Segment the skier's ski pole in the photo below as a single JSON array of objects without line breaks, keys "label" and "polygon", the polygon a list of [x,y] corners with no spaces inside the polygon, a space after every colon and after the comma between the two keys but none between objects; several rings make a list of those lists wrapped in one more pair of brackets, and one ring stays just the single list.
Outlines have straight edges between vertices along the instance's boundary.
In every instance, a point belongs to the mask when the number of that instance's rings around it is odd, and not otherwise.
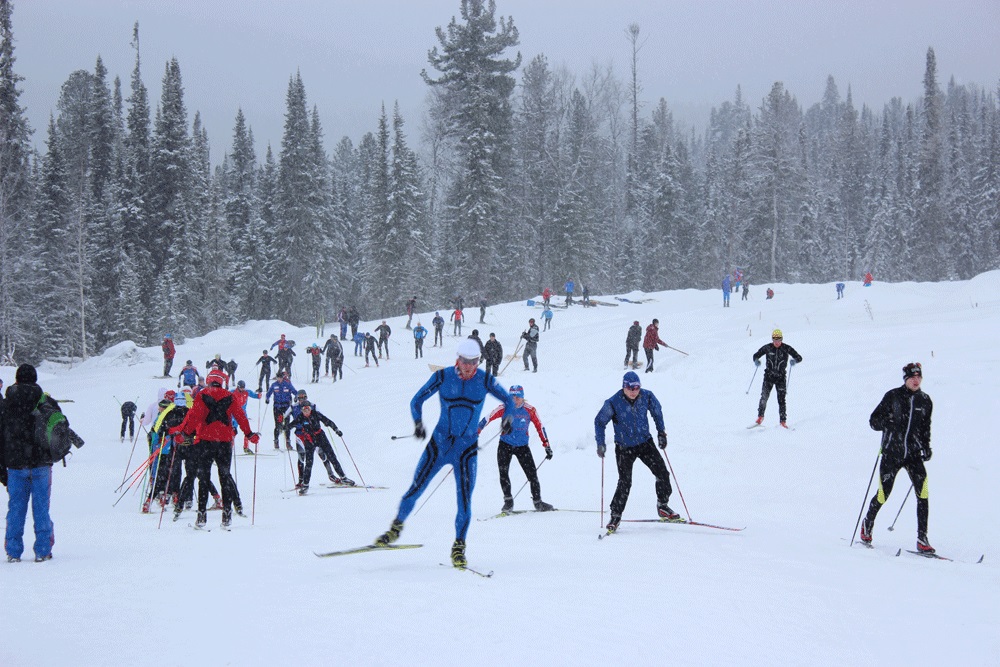
[{"label": "skier's ski pole", "polygon": [[295,468],[293,462],[292,463],[291,450],[287,446],[288,442],[286,440],[286,451],[288,455],[287,457],[289,462],[290,468],[293,484],[297,487],[299,482],[298,481],[298,477],[296,474]]},{"label": "skier's ski pole", "polygon": [[434,489],[425,499],[421,505],[413,513],[413,515],[416,515],[444,482],[451,474],[455,468],[451,468]]},{"label": "skier's ski pole", "polygon": [[[150,455],[150,457],[143,461],[137,468],[127,475],[126,482],[129,478],[133,481],[129,485],[129,489],[148,467],[151,463],[152,458],[155,456],[155,453]],[[121,490],[124,485],[125,487],[125,480],[112,492],[116,493]]]},{"label": "skier's ski pole", "polygon": [[338,436],[343,444],[345,449],[347,452],[357,473],[359,478],[364,486],[366,491],[368,491],[367,485],[347,445],[342,436]]},{"label": "skier's ski pole", "polygon": [[755,365],[755,369],[751,382],[748,386],[748,388],[745,393],[748,395],[751,388],[757,372],[759,369],[759,365]]},{"label": "skier's ski pole", "polygon": [[255,508],[256,490],[257,468],[257,462],[259,446],[259,433],[257,433],[258,437],[258,443],[255,443],[254,448],[254,470],[253,475],[252,498],[251,524],[253,527],[255,520]]},{"label": "skier's ski pole", "polygon": [[602,455],[601,460],[601,519],[600,519],[602,528],[604,525],[603,519],[604,511],[604,482],[605,476],[604,472],[605,468],[604,462],[604,458]]},{"label": "skier's ski pole", "polygon": [[[529,482],[527,479],[526,481],[519,490],[513,497],[515,500]],[[543,465],[547,458],[543,458],[542,460],[535,469],[537,473],[537,470]]]},{"label": "skier's ski pole", "polygon": [[516,347],[514,352],[511,357],[501,370],[497,373],[497,377],[499,377],[516,357],[518,352],[521,348],[524,339],[520,339]]},{"label": "skier's ski pole", "polygon": [[913,490],[913,486],[911,482],[911,485],[902,503],[892,524],[888,529],[889,531],[893,531],[896,522],[901,514],[902,510],[906,503],[910,494]]},{"label": "skier's ski pole", "polygon": [[669,345],[665,345],[665,347],[666,347],[673,350],[685,355],[685,356],[689,356],[688,353],[673,347]]},{"label": "skier's ski pole", "polygon": [[692,520],[682,492],[680,488],[678,479],[672,468],[669,457],[666,453],[665,448],[661,450],[669,468],[671,474],[674,478],[674,481],[677,486],[677,490],[685,510],[689,522]]},{"label": "skier's ski pole", "polygon": [[787,392],[787,388],[790,384],[790,379],[791,373],[794,367],[794,365],[790,365],[789,367],[787,376],[786,381],[786,390]]},{"label": "skier's ski pole", "polygon": [[861,510],[859,513],[858,519],[850,542],[850,546],[853,546],[854,536],[856,535],[865,507],[878,464],[881,456],[881,449],[876,458],[875,464],[873,468],[869,484],[866,490]]},{"label": "skier's ski pole", "polygon": [[231,445],[230,468],[233,472],[234,482],[238,489],[238,466],[236,466],[236,458],[235,460],[237,449],[236,442],[236,438],[234,435],[234,439]]},{"label": "skier's ski pole", "polygon": [[[127,463],[125,471],[123,474],[123,478],[122,485],[124,485],[126,480],[131,463],[135,450],[136,444],[137,446],[138,436],[145,430],[142,424],[140,422],[140,428],[133,438],[132,447]],[[116,491],[122,487],[120,485]]]},{"label": "skier's ski pole", "polygon": [[[145,473],[149,465],[156,455],[155,453],[135,470],[131,477],[133,477],[132,481],[124,491],[120,495],[113,505],[114,508],[120,501],[132,488],[140,479],[144,479]],[[115,492],[119,491],[117,488]]]},{"label": "skier's ski pole", "polygon": [[[428,494],[423,502],[413,513],[413,515],[420,511],[430,498],[451,474],[454,470],[454,466],[442,479],[429,495]],[[489,444],[493,440],[500,435],[499,433],[492,437],[477,449],[482,450],[486,444]]]},{"label": "skier's ski pole", "polygon": [[[172,472],[177,449],[179,445],[176,441],[172,446],[172,451],[170,461],[170,468],[168,471],[167,481],[165,493],[170,494]],[[158,531],[162,524],[162,520],[166,505],[166,502],[161,502],[161,510],[158,525]]]}]

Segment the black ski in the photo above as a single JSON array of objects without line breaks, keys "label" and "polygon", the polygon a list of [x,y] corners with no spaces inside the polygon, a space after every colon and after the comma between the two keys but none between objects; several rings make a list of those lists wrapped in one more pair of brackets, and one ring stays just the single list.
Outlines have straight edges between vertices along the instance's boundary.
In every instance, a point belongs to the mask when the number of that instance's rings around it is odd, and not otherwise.
[{"label": "black ski", "polygon": [[322,553],[314,552],[316,556],[322,558],[346,555],[376,551],[389,551],[411,549],[419,548],[423,546],[422,544],[394,544],[386,545],[372,544],[364,546],[345,550]]},{"label": "black ski", "polygon": [[[967,561],[957,561],[956,560],[939,554],[935,552],[921,552],[921,551],[906,549],[907,552],[918,556],[930,559],[942,560],[952,562],[969,562]],[[982,554],[979,559],[975,561],[975,564],[981,564],[984,560],[985,554]]]},{"label": "black ski", "polygon": [[593,513],[599,513],[600,510],[563,509],[560,508],[554,508],[550,510],[513,510],[505,512],[500,512],[499,514],[477,520],[480,521],[486,521],[516,515],[530,513],[566,512]]},{"label": "black ski", "polygon": [[211,529],[206,527],[202,525],[200,526],[196,524],[188,524],[188,527],[195,529],[196,531],[207,532],[211,532]]},{"label": "black ski", "polygon": [[741,532],[746,528],[734,528],[688,520],[681,518],[673,519],[659,518],[657,519],[623,519],[622,522],[639,522],[662,523],[678,524],[705,527],[735,532]]}]

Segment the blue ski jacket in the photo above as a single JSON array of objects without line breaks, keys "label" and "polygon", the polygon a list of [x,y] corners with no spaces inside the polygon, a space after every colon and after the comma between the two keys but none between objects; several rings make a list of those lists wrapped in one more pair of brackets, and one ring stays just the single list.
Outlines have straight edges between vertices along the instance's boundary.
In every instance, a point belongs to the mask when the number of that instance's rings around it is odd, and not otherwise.
[{"label": "blue ski jacket", "polygon": [[641,389],[635,401],[629,401],[621,390],[605,401],[595,420],[595,438],[598,446],[605,446],[605,432],[607,423],[611,421],[614,425],[614,441],[616,445],[626,447],[636,447],[652,438],[648,423],[647,412],[652,415],[658,432],[664,432],[665,428],[661,406],[658,400],[650,390]]}]

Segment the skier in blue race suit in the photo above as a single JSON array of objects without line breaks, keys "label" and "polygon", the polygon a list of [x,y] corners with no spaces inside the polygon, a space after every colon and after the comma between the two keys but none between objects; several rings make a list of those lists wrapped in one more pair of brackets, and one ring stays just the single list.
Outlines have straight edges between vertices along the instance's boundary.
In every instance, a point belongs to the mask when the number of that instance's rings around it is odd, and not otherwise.
[{"label": "skier in blue race suit", "polygon": [[[492,376],[478,369],[480,353],[479,345],[472,339],[464,339],[458,347],[455,366],[436,371],[411,401],[411,414],[415,424],[414,436],[421,440],[427,435],[422,422],[422,404],[437,392],[441,405],[440,418],[418,463],[412,485],[402,498],[397,515],[389,530],[375,541],[375,546],[386,546],[398,540],[405,521],[413,509],[416,502],[439,470],[447,464],[453,465],[457,492],[456,537],[451,554],[453,566],[460,568],[466,567],[465,541],[471,519],[471,498],[476,479],[478,442],[477,425],[487,392],[503,403],[508,413],[512,413],[516,408],[511,397]],[[510,432],[512,422],[506,417],[500,430],[504,433]]]}]

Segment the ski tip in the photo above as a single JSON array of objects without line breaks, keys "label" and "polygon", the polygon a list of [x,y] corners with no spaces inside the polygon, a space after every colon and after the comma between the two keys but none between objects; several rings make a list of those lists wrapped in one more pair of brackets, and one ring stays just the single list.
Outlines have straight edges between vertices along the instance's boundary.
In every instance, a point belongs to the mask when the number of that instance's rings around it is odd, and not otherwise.
[{"label": "ski tip", "polygon": [[980,564],[983,563],[984,558],[985,554],[982,554],[978,560],[977,559],[976,564]]},{"label": "ski tip", "polygon": [[896,553],[895,556],[898,557],[901,555],[902,550],[903,549],[899,548]]}]

